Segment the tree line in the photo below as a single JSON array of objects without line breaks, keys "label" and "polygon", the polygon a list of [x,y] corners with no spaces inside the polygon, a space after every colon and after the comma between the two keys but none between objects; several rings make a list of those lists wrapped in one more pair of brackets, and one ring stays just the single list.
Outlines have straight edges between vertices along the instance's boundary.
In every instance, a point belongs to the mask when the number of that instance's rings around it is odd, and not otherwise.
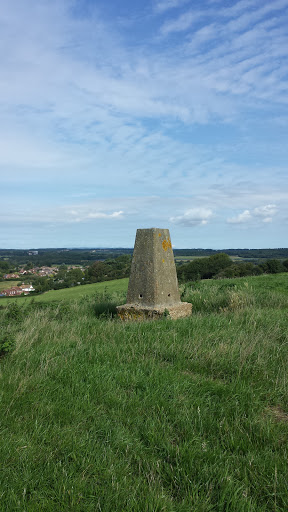
[{"label": "tree line", "polygon": [[[74,249],[57,248],[53,249],[38,249],[37,254],[32,254],[33,250],[0,249],[0,265],[8,262],[9,268],[14,268],[21,265],[42,266],[48,266],[65,264],[68,265],[76,264],[81,265],[90,265],[94,261],[105,261],[108,259],[114,259],[122,255],[132,255],[134,249],[130,248],[118,248]],[[231,257],[236,256],[250,260],[277,259],[288,259],[288,248],[269,249],[227,249],[217,250],[201,249],[174,249],[174,254],[177,260],[177,256],[195,256],[197,257],[204,256],[208,257],[214,255],[224,253]]]},{"label": "tree line", "polygon": [[267,249],[223,249],[219,250],[209,249],[174,249],[174,253],[175,257],[180,256],[198,256],[198,257],[215,255],[220,253],[224,253],[232,257],[238,256],[238,257],[250,260],[271,259],[288,259],[288,248],[279,248],[271,249]]},{"label": "tree line", "polygon": [[188,263],[185,263],[177,267],[178,278],[179,282],[195,281],[203,279],[220,278],[228,278],[258,275],[265,273],[274,274],[288,271],[288,259],[282,261],[278,259],[271,259],[259,264],[255,264],[251,262],[233,262],[226,253],[218,253],[206,258],[198,258]]},{"label": "tree line", "polygon": [[104,260],[117,258],[119,255],[133,254],[133,249],[118,248],[96,249],[58,249],[39,249],[35,255],[30,253],[33,251],[8,249],[6,250],[0,248],[0,264],[9,261],[10,268],[29,264],[31,267],[36,266],[40,267],[45,266],[59,265],[63,264],[70,265],[86,265],[96,260]]}]

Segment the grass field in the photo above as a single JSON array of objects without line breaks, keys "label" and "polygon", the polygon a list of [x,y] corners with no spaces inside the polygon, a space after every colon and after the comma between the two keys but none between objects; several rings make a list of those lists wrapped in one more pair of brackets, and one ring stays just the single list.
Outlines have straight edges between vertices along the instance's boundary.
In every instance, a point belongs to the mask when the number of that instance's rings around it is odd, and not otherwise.
[{"label": "grass field", "polygon": [[46,303],[76,300],[88,296],[93,295],[96,293],[103,294],[107,290],[110,294],[115,292],[119,293],[127,291],[128,283],[128,277],[123,279],[115,280],[92,284],[84,285],[58,290],[51,290],[40,295],[32,295],[15,298],[0,298],[0,306],[2,305],[6,306],[10,303],[16,300],[18,305],[25,305],[32,301]]},{"label": "grass field", "polygon": [[2,324],[15,340],[15,350],[0,360],[1,431],[0,442],[1,475],[0,480],[0,509],[4,511],[113,512],[167,512],[286,512],[288,508],[287,473],[288,411],[287,376],[288,274],[207,281],[182,287],[183,299],[193,301],[193,312],[190,318],[174,321],[168,319],[138,323],[123,323],[104,308],[99,318],[99,300],[122,302],[127,281],[118,284],[122,287],[117,296],[117,282],[110,299],[107,288],[66,301],[36,303],[0,311]]},{"label": "grass field", "polygon": [[0,282],[0,291],[16,286],[19,282],[19,278],[18,280],[12,281],[4,281]]}]

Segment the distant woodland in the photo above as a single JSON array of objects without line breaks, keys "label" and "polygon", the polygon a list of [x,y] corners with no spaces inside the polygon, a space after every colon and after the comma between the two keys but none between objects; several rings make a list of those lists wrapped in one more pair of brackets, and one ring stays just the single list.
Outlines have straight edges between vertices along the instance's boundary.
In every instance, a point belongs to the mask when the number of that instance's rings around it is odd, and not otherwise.
[{"label": "distant woodland", "polygon": [[[121,255],[132,255],[133,248],[81,249],[77,249],[56,248],[54,249],[22,250],[8,249],[0,249],[0,261],[9,261],[13,266],[22,265],[26,265],[30,263],[34,266],[46,266],[66,264],[67,265],[73,264],[84,265],[90,264],[94,261],[103,261],[109,259],[113,259]],[[275,259],[288,259],[288,248],[278,248],[276,249],[224,249],[220,250],[206,249],[174,249],[175,258],[182,256],[195,256],[197,257],[210,256],[221,253],[224,253],[232,257],[238,256],[239,258],[258,261],[258,260]]]}]

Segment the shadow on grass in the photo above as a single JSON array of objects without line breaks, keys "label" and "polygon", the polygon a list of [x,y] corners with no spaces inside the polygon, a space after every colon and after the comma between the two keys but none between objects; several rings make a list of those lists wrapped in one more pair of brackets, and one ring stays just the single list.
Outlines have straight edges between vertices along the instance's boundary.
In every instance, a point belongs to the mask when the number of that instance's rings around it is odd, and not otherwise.
[{"label": "shadow on grass", "polygon": [[93,307],[94,313],[96,317],[101,318],[113,318],[117,316],[117,311],[116,309],[117,303],[110,302],[106,301],[108,302],[103,302],[95,304]]}]

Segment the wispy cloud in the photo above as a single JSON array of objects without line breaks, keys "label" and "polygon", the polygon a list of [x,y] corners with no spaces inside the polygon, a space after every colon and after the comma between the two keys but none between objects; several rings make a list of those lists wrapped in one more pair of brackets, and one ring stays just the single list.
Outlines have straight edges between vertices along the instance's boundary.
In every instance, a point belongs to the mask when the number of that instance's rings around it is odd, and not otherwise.
[{"label": "wispy cloud", "polygon": [[[285,130],[288,111],[287,78],[288,69],[287,0],[248,0],[231,1],[227,7],[220,3],[205,0],[195,8],[183,0],[157,0],[140,11],[135,3],[135,14],[125,28],[119,21],[124,12],[122,3],[114,3],[113,11],[101,0],[96,5],[85,0],[77,5],[69,0],[13,0],[3,0],[0,15],[1,32],[0,135],[1,208],[6,224],[18,226],[25,221],[31,225],[50,222],[56,225],[87,225],[126,226],[133,230],[139,225],[171,222],[181,232],[182,227],[206,225],[206,233],[216,211],[218,225],[240,224],[270,228],[269,222],[287,217],[287,155]],[[279,205],[279,216],[273,209],[273,203]],[[156,201],[147,200],[152,196],[158,196]],[[77,195],[80,204],[74,204]]]},{"label": "wispy cloud", "polygon": [[171,33],[180,32],[184,31],[191,27],[194,22],[195,25],[204,14],[205,13],[200,13],[196,11],[191,11],[191,10],[182,14],[173,20],[166,21],[161,27],[161,34],[166,36]]},{"label": "wispy cloud", "polygon": [[194,208],[186,211],[181,215],[174,217],[170,217],[170,222],[188,227],[193,227],[201,225],[207,225],[208,221],[213,215],[212,210],[204,208]]},{"label": "wispy cloud", "polygon": [[155,2],[155,10],[160,13],[162,13],[168,10],[181,7],[189,2],[189,0],[160,0]]},{"label": "wispy cloud", "polygon": [[101,212],[92,212],[88,214],[88,218],[96,219],[109,218],[113,219],[118,218],[116,219],[123,218],[124,211],[118,211],[110,214],[105,213]]},{"label": "wispy cloud", "polygon": [[118,219],[123,219],[123,217],[124,211],[117,211],[110,213],[108,213],[100,211],[84,212],[72,210],[72,211],[68,212],[71,214],[70,220],[69,218],[68,221],[77,222],[84,222],[88,220],[101,220],[108,219],[113,220]]},{"label": "wispy cloud", "polygon": [[[263,5],[258,2],[248,2],[244,1],[236,3],[231,7],[216,11],[213,6],[204,10],[189,10],[176,17],[165,21],[161,28],[161,34],[168,37],[175,32],[188,31],[183,47],[186,51],[186,65],[193,69],[195,77],[200,80],[208,98],[212,91],[223,94],[242,96],[246,95],[246,102],[252,100],[253,96],[261,100],[271,98],[277,102],[287,102],[285,79],[287,71],[287,60],[283,61],[283,49],[288,43],[286,28],[288,0],[280,0]],[[280,20],[277,11],[285,9]],[[214,97],[215,102],[219,102],[219,97]],[[276,54],[281,61],[275,61]],[[267,18],[268,14],[273,18]]]}]

